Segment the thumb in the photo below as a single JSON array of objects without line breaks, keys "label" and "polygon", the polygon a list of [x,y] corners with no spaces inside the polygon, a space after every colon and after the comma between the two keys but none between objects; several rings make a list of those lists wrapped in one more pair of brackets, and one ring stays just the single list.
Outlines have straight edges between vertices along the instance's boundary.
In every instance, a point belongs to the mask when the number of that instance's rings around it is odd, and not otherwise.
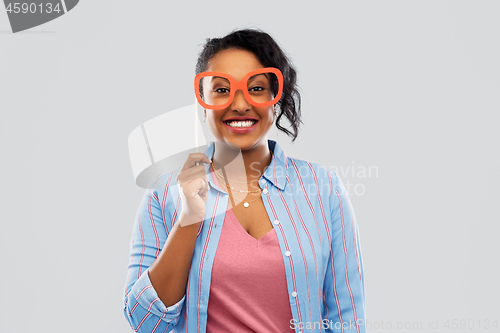
[{"label": "thumb", "polygon": [[206,196],[208,191],[208,187],[206,182],[203,178],[202,181],[202,187],[200,193],[199,191],[200,195],[200,196],[204,197]]}]

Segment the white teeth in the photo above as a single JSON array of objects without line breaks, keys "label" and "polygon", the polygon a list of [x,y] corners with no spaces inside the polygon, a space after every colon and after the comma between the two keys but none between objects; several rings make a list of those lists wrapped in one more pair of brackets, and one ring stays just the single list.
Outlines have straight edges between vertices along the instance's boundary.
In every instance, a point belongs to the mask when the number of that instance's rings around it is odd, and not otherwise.
[{"label": "white teeth", "polygon": [[257,121],[251,120],[247,120],[249,121],[231,121],[225,122],[231,127],[239,127],[237,128],[244,127],[250,127]]}]

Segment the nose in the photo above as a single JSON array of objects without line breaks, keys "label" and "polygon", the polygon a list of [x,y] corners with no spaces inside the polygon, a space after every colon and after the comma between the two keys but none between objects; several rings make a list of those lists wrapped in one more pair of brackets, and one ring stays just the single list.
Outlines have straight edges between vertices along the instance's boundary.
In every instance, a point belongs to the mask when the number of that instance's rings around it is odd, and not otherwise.
[{"label": "nose", "polygon": [[251,105],[247,100],[242,90],[238,89],[235,93],[234,99],[233,100],[231,106],[232,109],[235,110],[242,112],[249,110]]}]

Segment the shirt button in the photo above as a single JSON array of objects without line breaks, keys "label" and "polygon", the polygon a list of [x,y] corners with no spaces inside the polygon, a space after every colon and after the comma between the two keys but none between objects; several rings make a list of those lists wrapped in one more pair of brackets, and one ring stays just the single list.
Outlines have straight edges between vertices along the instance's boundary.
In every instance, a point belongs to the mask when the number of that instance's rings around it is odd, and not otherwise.
[{"label": "shirt button", "polygon": [[268,192],[267,188],[264,188],[263,191],[264,194],[267,194]]},{"label": "shirt button", "polygon": [[291,252],[290,254],[290,251],[286,251],[285,254],[287,257],[290,256]]},{"label": "shirt button", "polygon": [[266,180],[265,179],[261,179],[261,183],[264,184],[266,183]]},{"label": "shirt button", "polygon": [[278,220],[274,220],[274,224],[277,225],[279,224],[279,221]]},{"label": "shirt button", "polygon": [[291,295],[294,297],[298,296],[297,295],[297,294],[294,290]]}]

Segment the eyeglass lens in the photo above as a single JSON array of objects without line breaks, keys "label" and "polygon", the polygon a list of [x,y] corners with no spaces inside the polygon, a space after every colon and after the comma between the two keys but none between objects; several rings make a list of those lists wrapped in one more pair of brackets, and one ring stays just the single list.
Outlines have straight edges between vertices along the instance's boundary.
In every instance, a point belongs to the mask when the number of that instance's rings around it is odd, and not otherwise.
[{"label": "eyeglass lens", "polygon": [[[202,81],[203,93],[204,99],[206,104],[214,106],[226,104],[230,99],[231,93],[235,88],[227,78],[219,76],[203,76]],[[274,98],[272,86],[278,86],[278,81],[276,75],[270,72],[268,73],[261,73],[248,78],[246,88],[251,101],[248,102],[261,103],[270,102]]]}]

